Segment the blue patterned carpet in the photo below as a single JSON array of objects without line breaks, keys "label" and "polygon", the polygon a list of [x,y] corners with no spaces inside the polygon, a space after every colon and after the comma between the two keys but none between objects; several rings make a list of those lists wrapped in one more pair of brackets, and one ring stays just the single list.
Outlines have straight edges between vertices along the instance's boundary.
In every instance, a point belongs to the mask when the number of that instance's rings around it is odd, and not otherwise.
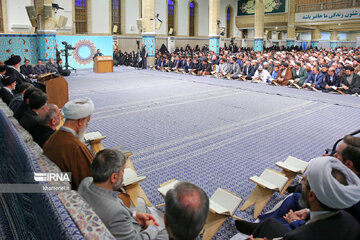
[{"label": "blue patterned carpet", "polygon": [[[189,181],[200,186],[211,196],[219,186],[240,195],[245,201],[256,185],[247,179],[254,175],[260,175],[265,168],[276,169],[275,162],[284,160],[290,155],[307,161],[322,154],[325,148],[331,147],[338,138],[359,128],[360,98],[352,96],[345,96],[251,83],[152,71],[147,69],[141,71],[119,66],[114,73],[94,74],[90,70],[78,71],[77,75],[68,78],[71,99],[87,96],[93,99],[96,108],[87,131],[99,131],[108,138],[103,141],[104,147],[113,147],[122,146],[134,153],[132,160],[138,174],[147,176],[147,180],[140,184],[154,205],[162,203],[163,199],[157,191],[158,185],[172,178]],[[214,239],[230,239],[236,232],[233,220],[228,218]],[[236,215],[252,221],[253,207],[244,212],[237,210]],[[275,194],[267,206],[266,210],[283,196]]]}]

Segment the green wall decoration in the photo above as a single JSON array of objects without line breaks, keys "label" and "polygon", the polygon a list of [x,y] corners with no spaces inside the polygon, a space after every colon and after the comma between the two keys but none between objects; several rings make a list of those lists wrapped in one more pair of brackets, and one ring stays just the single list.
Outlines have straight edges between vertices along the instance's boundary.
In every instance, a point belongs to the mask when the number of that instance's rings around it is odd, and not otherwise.
[{"label": "green wall decoration", "polygon": [[[285,12],[285,8],[286,0],[264,0],[265,13],[281,13]],[[238,16],[250,15],[254,15],[255,13],[255,0],[238,0]]]}]

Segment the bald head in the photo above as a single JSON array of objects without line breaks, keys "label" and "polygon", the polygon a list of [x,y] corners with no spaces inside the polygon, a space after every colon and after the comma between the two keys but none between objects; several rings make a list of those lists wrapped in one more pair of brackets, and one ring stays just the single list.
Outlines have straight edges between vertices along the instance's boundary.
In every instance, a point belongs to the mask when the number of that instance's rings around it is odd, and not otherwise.
[{"label": "bald head", "polygon": [[173,238],[177,240],[189,240],[194,239],[197,237],[204,225],[209,211],[209,200],[205,192],[200,188],[193,184],[185,182],[181,182],[172,190],[168,191],[165,198],[165,222],[168,229],[169,235]]}]

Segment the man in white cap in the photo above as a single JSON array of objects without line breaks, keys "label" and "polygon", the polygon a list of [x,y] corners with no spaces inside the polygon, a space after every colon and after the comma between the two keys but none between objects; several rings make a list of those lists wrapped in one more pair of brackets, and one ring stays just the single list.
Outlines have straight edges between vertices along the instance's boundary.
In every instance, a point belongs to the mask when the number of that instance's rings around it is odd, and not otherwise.
[{"label": "man in white cap", "polygon": [[48,157],[64,172],[72,172],[72,187],[75,191],[82,180],[86,177],[91,176],[90,166],[93,158],[92,154],[85,144],[81,142],[86,131],[91,115],[94,110],[94,105],[91,99],[87,98],[83,98],[70,101],[64,105],[63,110],[65,121],[64,125],[50,137],[43,147],[44,154]]},{"label": "man in white cap", "polygon": [[333,157],[320,157],[312,160],[309,164],[302,182],[302,190],[301,201],[303,206],[309,209],[309,219],[306,224],[291,231],[285,227],[278,221],[271,218],[267,219],[258,226],[253,233],[253,237],[264,237],[268,238],[281,237],[280,239],[340,239],[355,240],[360,239],[360,225],[350,214],[340,209],[349,208],[358,202],[360,198],[360,181],[357,175],[337,159]]}]

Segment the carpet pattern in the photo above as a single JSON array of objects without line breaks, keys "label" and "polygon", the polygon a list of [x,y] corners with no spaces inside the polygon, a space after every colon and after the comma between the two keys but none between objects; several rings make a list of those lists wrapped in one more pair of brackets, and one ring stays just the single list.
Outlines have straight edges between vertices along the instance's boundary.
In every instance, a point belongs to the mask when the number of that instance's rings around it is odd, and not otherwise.
[{"label": "carpet pattern", "polygon": [[[99,131],[108,138],[103,141],[104,147],[115,147],[122,146],[133,152],[132,161],[138,173],[148,178],[141,185],[151,202],[156,205],[162,203],[163,199],[157,191],[158,185],[172,178],[191,182],[203,188],[210,197],[218,187],[225,188],[241,196],[245,201],[256,185],[247,179],[254,175],[260,175],[265,168],[277,169],[274,162],[285,160],[288,154],[307,161],[313,158],[319,156],[339,138],[359,128],[360,102],[358,97],[324,93],[235,81],[145,70],[141,71],[126,67],[119,67],[112,73],[94,75],[91,71],[80,71],[74,76],[68,78],[71,99],[87,96],[93,100],[96,108],[89,125],[88,131]],[[228,218],[214,239],[228,239],[237,233],[232,219]],[[238,209],[235,215],[252,221],[253,207],[243,212]],[[265,210],[269,209],[277,201],[284,197],[275,193]]]}]

